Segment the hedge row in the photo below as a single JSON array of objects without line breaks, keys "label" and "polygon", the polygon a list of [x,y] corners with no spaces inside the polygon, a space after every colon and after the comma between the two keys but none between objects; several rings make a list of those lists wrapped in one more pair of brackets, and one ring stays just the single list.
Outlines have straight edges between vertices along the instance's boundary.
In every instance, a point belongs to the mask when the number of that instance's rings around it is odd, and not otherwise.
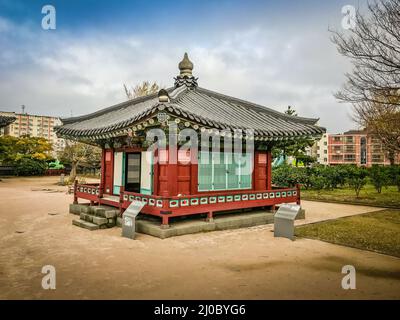
[{"label": "hedge row", "polygon": [[346,186],[353,188],[358,196],[361,189],[368,181],[374,186],[379,194],[383,187],[391,185],[397,186],[400,193],[400,166],[382,166],[374,165],[370,168],[360,167],[353,165],[340,165],[334,166],[314,165],[310,167],[295,167],[288,165],[283,165],[273,169],[272,180],[274,185],[285,187],[291,187],[300,184],[306,189],[322,190],[323,189],[333,189]]}]

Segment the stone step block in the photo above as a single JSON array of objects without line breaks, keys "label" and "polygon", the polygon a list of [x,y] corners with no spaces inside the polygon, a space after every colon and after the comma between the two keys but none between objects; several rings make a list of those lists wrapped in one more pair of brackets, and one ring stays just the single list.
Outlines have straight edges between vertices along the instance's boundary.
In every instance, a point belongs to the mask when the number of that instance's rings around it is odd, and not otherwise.
[{"label": "stone step block", "polygon": [[85,221],[92,222],[93,222],[93,218],[94,216],[90,214],[81,212],[80,217],[80,219]]},{"label": "stone step block", "polygon": [[75,214],[78,215],[83,211],[84,211],[88,210],[89,206],[88,204],[70,204],[69,207],[69,211],[71,214]]},{"label": "stone step block", "polygon": [[87,229],[91,231],[99,229],[99,226],[90,222],[79,219],[74,219],[72,222],[73,225]]},{"label": "stone step block", "polygon": [[100,226],[101,225],[106,225],[108,223],[108,219],[106,218],[95,216],[93,216],[92,221],[95,224]]},{"label": "stone step block", "polygon": [[118,210],[107,207],[97,206],[99,207],[93,207],[94,209],[94,214],[97,216],[105,218],[114,218],[117,216],[118,212]]}]

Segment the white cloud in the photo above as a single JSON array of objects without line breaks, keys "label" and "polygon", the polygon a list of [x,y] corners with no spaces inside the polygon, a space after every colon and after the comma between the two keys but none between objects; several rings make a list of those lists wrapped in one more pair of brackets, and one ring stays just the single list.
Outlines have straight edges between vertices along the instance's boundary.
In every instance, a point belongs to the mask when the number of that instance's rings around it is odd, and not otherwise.
[{"label": "white cloud", "polygon": [[[9,27],[10,23],[0,17],[0,46],[6,48],[0,56],[0,110],[18,111],[20,105],[25,104],[28,112],[64,116],[83,114],[120,102],[125,99],[122,83],[134,85],[144,80],[154,80],[168,87],[174,83],[172,78],[178,74],[177,65],[186,50],[195,65],[194,74],[199,77],[199,86],[269,106],[282,111],[289,105],[294,106],[300,115],[321,118],[320,123],[332,131],[342,131],[350,128],[352,124],[348,116],[349,106],[337,104],[331,93],[339,88],[343,80],[343,73],[349,66],[338,54],[328,38],[328,34],[303,31],[298,34],[279,33],[268,29],[262,24],[238,31],[215,33],[207,44],[193,39],[184,46],[181,38],[162,39],[154,36],[150,39],[144,35],[136,34],[126,36],[101,33],[77,36],[60,32],[40,32],[34,35],[24,27]],[[17,38],[9,38],[11,31]]]}]

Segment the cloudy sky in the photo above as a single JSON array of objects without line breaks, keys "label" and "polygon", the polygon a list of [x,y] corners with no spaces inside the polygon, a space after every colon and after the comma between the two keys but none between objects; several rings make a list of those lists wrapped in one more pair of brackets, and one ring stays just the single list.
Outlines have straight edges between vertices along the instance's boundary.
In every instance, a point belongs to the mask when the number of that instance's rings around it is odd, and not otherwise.
[{"label": "cloudy sky", "polygon": [[[330,42],[328,28],[340,29],[343,16],[341,10],[344,5],[360,6],[358,0],[304,1],[193,1],[185,0],[163,1],[103,1],[87,0],[41,1],[0,0],[0,110],[19,112],[24,104],[28,113],[65,117],[81,115],[126,100],[122,84],[135,85],[144,80],[156,81],[165,87],[173,86],[173,77],[178,74],[177,65],[186,50],[194,64],[194,75],[199,77],[198,83],[202,87],[268,106],[281,111],[291,104],[301,116],[320,118],[320,124],[326,127],[329,132],[340,132],[356,127],[351,118],[351,106],[337,102],[331,93],[339,89],[344,80],[344,73],[351,70],[351,64],[338,54],[334,45]],[[52,4],[56,10],[56,30],[42,30],[42,6]]]}]

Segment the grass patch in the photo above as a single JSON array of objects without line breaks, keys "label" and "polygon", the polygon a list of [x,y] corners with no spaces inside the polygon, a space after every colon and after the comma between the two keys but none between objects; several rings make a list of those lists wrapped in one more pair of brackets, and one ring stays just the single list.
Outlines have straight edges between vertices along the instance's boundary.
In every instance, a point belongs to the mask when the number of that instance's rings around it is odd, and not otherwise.
[{"label": "grass patch", "polygon": [[383,188],[381,194],[377,193],[372,185],[367,185],[361,190],[359,199],[355,196],[355,191],[349,188],[339,188],[331,190],[322,190],[319,192],[315,190],[301,190],[301,197],[305,200],[309,200],[335,202],[351,203],[358,204],[376,206],[382,206],[387,207],[400,208],[400,194],[396,186],[390,186],[387,188]]},{"label": "grass patch", "polygon": [[369,250],[394,256],[400,257],[400,210],[389,209],[331,220],[307,225],[297,226],[295,230],[296,236],[320,240],[336,244],[353,247],[365,250]]}]

